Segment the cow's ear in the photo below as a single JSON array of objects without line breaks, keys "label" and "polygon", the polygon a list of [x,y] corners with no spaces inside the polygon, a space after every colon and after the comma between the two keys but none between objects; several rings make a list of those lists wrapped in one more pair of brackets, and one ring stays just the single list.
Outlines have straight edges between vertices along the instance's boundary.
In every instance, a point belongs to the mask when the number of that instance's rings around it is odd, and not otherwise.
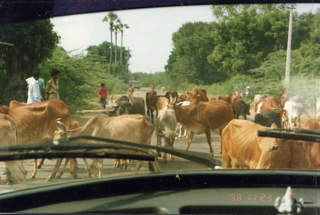
[{"label": "cow's ear", "polygon": [[276,123],[272,123],[270,127],[270,128],[274,129],[272,128],[277,128],[277,127]]}]

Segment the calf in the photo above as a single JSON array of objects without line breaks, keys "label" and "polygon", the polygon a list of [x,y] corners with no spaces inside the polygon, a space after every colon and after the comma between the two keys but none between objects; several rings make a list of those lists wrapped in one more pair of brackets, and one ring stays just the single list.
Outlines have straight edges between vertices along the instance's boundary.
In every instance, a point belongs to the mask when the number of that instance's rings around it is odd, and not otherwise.
[{"label": "calf", "polygon": [[[66,137],[70,137],[82,135],[86,135],[105,138],[128,141],[144,144],[150,144],[151,138],[153,131],[153,125],[146,117],[139,114],[132,114],[106,118],[93,117],[83,126],[75,129],[67,130],[61,122],[57,121],[57,127],[58,129],[55,133],[55,139]],[[93,159],[92,167],[94,176],[97,177],[95,170],[96,165],[99,164],[99,177],[102,177],[102,162],[98,159]],[[139,161],[136,166],[135,174],[137,173],[142,165],[143,161]],[[156,162],[155,167],[156,171],[160,171]],[[76,173],[72,170],[72,176],[77,177]],[[84,140],[84,142],[92,143],[90,141]],[[120,150],[123,151],[128,151],[126,150]]]}]

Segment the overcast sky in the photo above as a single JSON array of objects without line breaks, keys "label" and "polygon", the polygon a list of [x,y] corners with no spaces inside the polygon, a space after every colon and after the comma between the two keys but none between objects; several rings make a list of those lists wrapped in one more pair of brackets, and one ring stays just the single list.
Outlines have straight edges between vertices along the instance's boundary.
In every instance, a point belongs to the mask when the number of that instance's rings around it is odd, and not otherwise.
[{"label": "overcast sky", "polygon": [[[160,71],[164,71],[164,67],[167,63],[168,57],[173,48],[171,39],[173,33],[177,31],[184,23],[197,21],[210,22],[215,21],[209,6],[184,6],[180,7],[161,8],[120,11],[115,11],[122,23],[127,24],[130,28],[124,30],[124,38],[123,43],[124,47],[130,48],[132,56],[130,60],[130,65],[129,69],[133,72],[139,72],[152,73]],[[109,12],[84,15],[74,15],[66,17],[61,17],[53,18],[52,21],[55,26],[54,29],[61,37],[61,41],[59,45],[63,47],[66,51],[74,51],[73,54],[84,52],[85,49],[91,45],[98,45],[105,41],[110,41],[110,37],[109,24],[101,21]],[[299,12],[314,12],[316,8],[316,4],[304,4],[303,7],[298,6],[297,9]],[[120,46],[120,36],[117,44]]]}]

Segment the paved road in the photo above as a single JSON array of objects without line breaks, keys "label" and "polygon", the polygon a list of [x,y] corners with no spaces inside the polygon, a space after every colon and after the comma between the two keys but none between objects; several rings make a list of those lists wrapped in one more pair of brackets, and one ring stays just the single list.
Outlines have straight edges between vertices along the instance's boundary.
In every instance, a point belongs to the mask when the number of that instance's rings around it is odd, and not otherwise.
[{"label": "paved road", "polygon": [[[28,172],[27,177],[27,182],[29,186],[34,186],[50,184],[55,183],[62,183],[68,181],[73,180],[72,176],[69,173],[67,168],[66,172],[60,179],[56,178],[49,182],[45,181],[45,180],[51,172],[55,164],[56,160],[46,160],[42,168],[38,169],[38,173],[34,179],[29,179],[33,168],[33,160],[24,160],[24,166]],[[175,160],[169,160],[165,163],[159,158],[159,164],[161,171],[173,171],[177,169],[183,171],[202,168],[203,169],[209,169],[202,165],[193,163],[180,158],[176,158]],[[105,159],[104,164],[103,177],[110,177],[124,175],[132,175],[134,171],[135,167],[135,163],[129,164],[127,169],[112,168],[113,160],[111,159]],[[209,148],[204,134],[199,135],[195,135],[193,141],[189,150],[194,151],[209,153]],[[214,157],[221,160],[221,156],[222,155],[218,154],[220,147],[220,138],[216,132],[212,130],[212,138],[213,146],[215,153]],[[106,115],[102,113],[98,112],[87,112],[80,118],[78,120],[81,126],[90,118],[93,116],[106,117]],[[88,178],[84,168],[84,164],[82,159],[77,159],[79,163],[79,170],[77,171],[79,180]],[[5,178],[2,174],[0,182],[0,191],[19,187],[17,183],[15,183],[11,186],[5,185]],[[178,149],[185,149],[186,145],[186,139],[183,137],[179,139],[174,143],[174,147]],[[144,97],[148,89],[139,89],[141,90],[136,90],[134,95]],[[139,173],[149,172],[147,163],[145,163]],[[152,145],[156,145],[156,139],[154,134],[151,143]],[[0,162],[0,170],[2,171],[4,167],[4,164]],[[161,95],[161,91],[157,91],[158,95]]]}]

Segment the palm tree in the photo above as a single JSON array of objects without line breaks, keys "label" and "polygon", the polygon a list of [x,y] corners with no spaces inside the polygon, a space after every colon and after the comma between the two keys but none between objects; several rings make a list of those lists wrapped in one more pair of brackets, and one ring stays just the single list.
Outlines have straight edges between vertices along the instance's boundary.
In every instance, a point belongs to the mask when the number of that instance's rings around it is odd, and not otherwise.
[{"label": "palm tree", "polygon": [[122,21],[118,20],[120,28],[119,29],[119,30],[121,34],[121,41],[120,56],[120,61],[119,59],[120,63],[119,61],[120,67],[122,64],[122,56],[123,40],[123,33],[124,29],[128,29],[130,27],[126,24],[124,24],[120,22]]},{"label": "palm tree", "polygon": [[[120,26],[121,25],[118,24],[114,25],[114,29],[113,29],[115,33],[115,67],[116,69],[118,65],[117,64],[117,39],[118,33],[120,30]],[[118,18],[117,22],[119,23],[120,21]]]},{"label": "palm tree", "polygon": [[118,17],[116,13],[112,12],[109,12],[108,15],[105,16],[102,21],[104,22],[108,22],[109,20],[110,30],[110,35],[111,39],[110,48],[110,56],[109,69],[109,73],[111,73],[112,56],[112,45],[113,47],[112,40],[112,36],[114,21],[117,20]]}]

